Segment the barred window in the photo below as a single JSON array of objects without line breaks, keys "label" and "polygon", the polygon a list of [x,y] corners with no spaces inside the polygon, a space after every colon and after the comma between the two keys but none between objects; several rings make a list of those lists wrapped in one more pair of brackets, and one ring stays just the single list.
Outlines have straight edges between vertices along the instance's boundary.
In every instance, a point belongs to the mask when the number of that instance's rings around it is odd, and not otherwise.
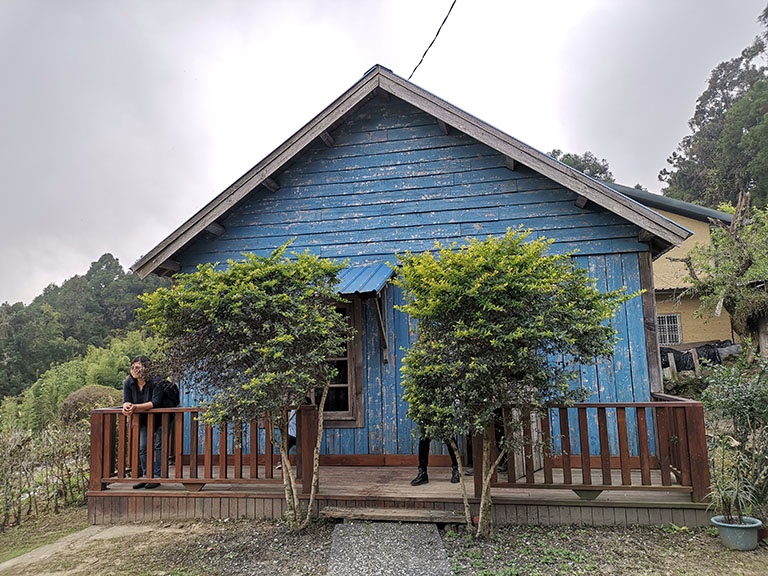
[{"label": "barred window", "polygon": [[682,337],[680,321],[680,314],[662,314],[657,316],[658,337],[660,345],[678,344],[682,342]]}]

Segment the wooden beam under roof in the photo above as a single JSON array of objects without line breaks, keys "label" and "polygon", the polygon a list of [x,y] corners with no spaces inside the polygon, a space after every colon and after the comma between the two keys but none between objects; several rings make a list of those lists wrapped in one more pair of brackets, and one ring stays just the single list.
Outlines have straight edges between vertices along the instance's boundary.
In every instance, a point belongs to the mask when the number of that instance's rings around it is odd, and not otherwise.
[{"label": "wooden beam under roof", "polygon": [[224,226],[216,222],[212,222],[204,229],[208,232],[218,237],[222,236],[226,230]]},{"label": "wooden beam under roof", "polygon": [[504,163],[507,168],[512,171],[515,171],[517,168],[517,161],[512,158],[508,156],[504,156]]},{"label": "wooden beam under roof", "polygon": [[440,119],[436,118],[436,121],[441,131],[444,135],[448,135],[450,130],[450,126]]},{"label": "wooden beam under roof", "polygon": [[263,183],[265,187],[269,189],[273,193],[279,191],[280,187],[279,183],[271,177],[268,177],[264,179]]},{"label": "wooden beam under roof", "polygon": [[320,137],[326,146],[326,147],[331,148],[335,144],[335,140],[328,130],[321,132]]},{"label": "wooden beam under roof", "polygon": [[179,262],[171,259],[167,259],[157,267],[165,272],[174,273],[181,271],[181,266]]},{"label": "wooden beam under roof", "polygon": [[579,208],[584,209],[588,203],[589,201],[586,197],[581,195],[577,195],[577,200],[576,198],[575,205]]}]

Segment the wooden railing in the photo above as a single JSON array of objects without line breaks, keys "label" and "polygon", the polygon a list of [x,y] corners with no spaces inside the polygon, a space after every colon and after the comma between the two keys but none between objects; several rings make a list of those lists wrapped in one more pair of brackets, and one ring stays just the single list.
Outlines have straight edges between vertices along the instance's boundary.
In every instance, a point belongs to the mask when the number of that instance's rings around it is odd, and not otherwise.
[{"label": "wooden railing", "polygon": [[[142,477],[139,462],[139,449],[140,421],[138,416],[125,417],[118,408],[94,409],[91,414],[91,451],[90,490],[99,491],[114,483],[135,483],[139,481],[163,483],[182,483],[188,490],[197,491],[207,484],[270,483],[282,483],[280,472],[275,473],[278,461],[271,444],[273,432],[258,419],[246,426],[225,423],[214,427],[200,420],[201,408],[156,409],[145,413],[147,429],[146,465],[147,475]],[[312,454],[316,438],[316,408],[306,404],[297,410],[297,447],[295,460],[298,480],[312,477]],[[162,439],[159,476],[154,476],[152,470],[155,457],[153,433],[160,426]],[[302,491],[309,492],[309,482],[303,482]]]},{"label": "wooden railing", "polygon": [[[544,418],[517,418],[526,424],[509,432],[521,439],[520,448],[509,457],[507,471],[496,476],[494,486],[505,487],[571,489],[584,498],[592,498],[605,489],[687,491],[696,502],[706,499],[709,489],[709,473],[702,403],[666,395],[654,395],[653,401],[640,403],[582,403],[569,407],[552,407]],[[282,474],[276,470],[277,456],[271,446],[272,432],[258,420],[245,427],[234,425],[210,426],[199,420],[200,408],[156,409],[147,413],[147,426],[151,431],[160,425],[162,429],[160,476],[152,478],[153,444],[148,440],[146,459],[148,475],[152,482],[181,484],[195,492],[207,484],[243,484],[280,483]],[[124,417],[117,408],[94,410],[91,415],[91,466],[90,489],[98,492],[113,483],[134,483],[139,481],[139,419]],[[304,404],[297,412],[297,452],[295,457],[298,478],[312,478],[312,453],[316,439],[316,407]],[[479,497],[482,484],[481,466],[475,465],[475,494]],[[473,448],[477,464],[482,454],[481,438],[475,436]],[[302,489],[309,492],[309,482],[303,482]]]},{"label": "wooden railing", "polygon": [[[494,486],[572,489],[585,498],[593,498],[604,489],[690,491],[692,500],[698,502],[706,499],[709,489],[709,474],[703,408],[701,403],[657,393],[652,402],[630,403],[580,403],[570,407],[552,407],[545,417],[520,417],[517,429],[506,431],[513,437],[519,438],[518,448],[508,459],[506,472],[497,473]],[[475,466],[475,493],[479,496],[482,485],[481,470]],[[482,440],[474,437],[473,454],[482,454]]]}]

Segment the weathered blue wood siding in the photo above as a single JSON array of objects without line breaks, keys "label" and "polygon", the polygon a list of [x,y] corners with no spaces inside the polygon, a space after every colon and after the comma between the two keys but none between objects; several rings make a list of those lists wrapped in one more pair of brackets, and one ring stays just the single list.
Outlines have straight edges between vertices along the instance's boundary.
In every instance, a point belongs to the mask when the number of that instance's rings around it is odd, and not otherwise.
[{"label": "weathered blue wood siding", "polygon": [[[289,240],[294,240],[292,249],[357,263],[395,261],[397,252],[431,250],[436,242],[462,242],[469,237],[483,237],[520,226],[555,240],[552,251],[575,253],[578,264],[587,268],[602,289],[640,290],[638,253],[648,251],[648,246],[638,240],[638,227],[590,203],[584,209],[575,206],[576,194],[527,167],[507,168],[503,155],[453,129],[446,136],[431,116],[395,98],[374,98],[333,131],[334,146],[330,148],[318,140],[274,178],[280,186],[276,193],[260,187],[239,203],[221,223],[226,230],[221,237],[208,236],[195,241],[179,255],[183,271],[191,271],[198,263],[239,259],[244,251],[265,255]],[[330,454],[411,454],[416,447],[399,377],[402,355],[412,338],[407,319],[393,308],[403,296],[390,285],[384,291],[388,329],[386,350],[380,339],[373,300],[363,301],[363,334],[365,427],[327,429],[323,452]],[[613,359],[582,368],[580,384],[592,391],[592,401],[648,401],[650,392],[641,300],[636,297],[621,309],[615,321],[621,339]]]}]

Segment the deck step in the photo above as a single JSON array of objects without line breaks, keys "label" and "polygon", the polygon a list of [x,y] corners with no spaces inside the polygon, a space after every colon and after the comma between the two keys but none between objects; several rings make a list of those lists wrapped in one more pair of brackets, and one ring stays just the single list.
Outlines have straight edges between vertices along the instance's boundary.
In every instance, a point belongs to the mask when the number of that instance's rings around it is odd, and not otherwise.
[{"label": "deck step", "polygon": [[344,507],[326,506],[320,512],[320,517],[348,520],[362,520],[396,522],[402,522],[460,524],[466,522],[463,514],[456,512],[425,509],[386,508]]}]

